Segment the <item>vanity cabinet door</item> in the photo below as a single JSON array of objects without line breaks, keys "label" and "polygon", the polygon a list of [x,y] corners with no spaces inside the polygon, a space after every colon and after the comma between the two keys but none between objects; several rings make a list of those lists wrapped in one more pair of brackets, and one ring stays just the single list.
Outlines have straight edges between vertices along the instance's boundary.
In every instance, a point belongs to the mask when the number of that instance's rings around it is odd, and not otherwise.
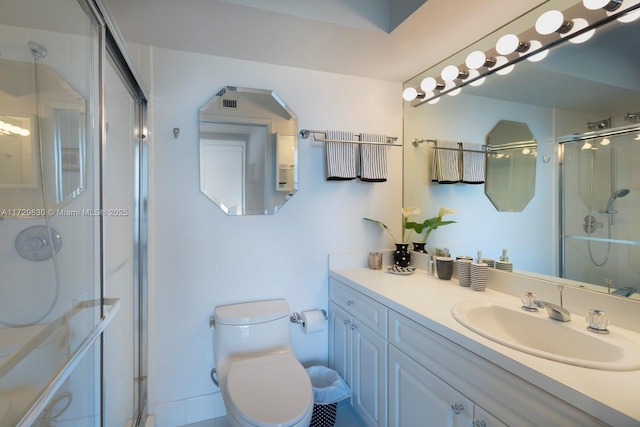
[{"label": "vanity cabinet door", "polygon": [[390,427],[425,426],[472,427],[474,407],[473,402],[392,345],[389,345],[389,423]]},{"label": "vanity cabinet door", "polygon": [[329,305],[329,367],[337,372],[352,389],[352,329],[351,331],[352,317],[348,313],[341,309],[332,302]]},{"label": "vanity cabinet door", "polygon": [[352,326],[353,336],[353,382],[352,386],[353,394],[353,406],[368,426],[387,427],[387,421],[387,341],[363,324],[359,323],[354,317]]},{"label": "vanity cabinet door", "polygon": [[474,411],[474,417],[472,425],[474,427],[507,427],[507,425],[503,423],[485,410],[481,407],[475,404]]}]

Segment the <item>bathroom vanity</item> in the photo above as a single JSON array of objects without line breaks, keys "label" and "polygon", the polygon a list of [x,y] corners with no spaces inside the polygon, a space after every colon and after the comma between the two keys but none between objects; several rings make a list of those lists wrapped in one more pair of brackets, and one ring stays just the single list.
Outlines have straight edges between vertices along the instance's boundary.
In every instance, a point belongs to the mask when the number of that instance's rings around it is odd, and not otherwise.
[{"label": "bathroom vanity", "polygon": [[[499,344],[464,327],[451,314],[452,307],[464,301],[486,301],[520,308],[520,290],[530,288],[548,300],[554,298],[548,282],[536,290],[536,283],[512,273],[492,272],[488,290],[480,293],[460,286],[456,280],[440,280],[419,269],[413,275],[395,275],[387,272],[330,260],[329,283],[329,364],[352,386],[352,405],[369,426],[414,426],[418,425],[475,426],[640,426],[640,370],[622,371],[593,369],[559,362],[536,356]],[[574,313],[572,323],[587,326],[576,289],[565,292],[565,306]],[[611,335],[624,332],[635,338],[638,331],[620,330],[612,310]],[[493,282],[513,282],[510,291],[492,289]],[[570,298],[575,300],[573,308],[567,304]]]}]

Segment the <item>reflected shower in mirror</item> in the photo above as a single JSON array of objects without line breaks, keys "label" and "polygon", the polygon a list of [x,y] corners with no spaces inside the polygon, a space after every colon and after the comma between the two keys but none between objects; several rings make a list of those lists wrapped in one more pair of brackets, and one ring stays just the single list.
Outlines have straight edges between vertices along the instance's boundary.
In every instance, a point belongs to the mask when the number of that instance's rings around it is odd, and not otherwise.
[{"label": "reflected shower in mirror", "polygon": [[[597,29],[589,41],[579,44],[564,41],[554,46],[543,60],[536,62],[524,60],[517,63],[508,75],[490,74],[481,86],[466,85],[458,96],[441,96],[436,104],[409,102],[404,103],[405,148],[404,205],[416,205],[423,209],[443,205],[456,209],[458,226],[434,236],[433,247],[447,247],[456,255],[474,254],[480,248],[487,257],[498,258],[505,247],[518,274],[542,275],[550,281],[587,287],[596,291],[616,293],[620,289],[631,287],[640,289],[640,265],[633,261],[640,258],[640,226],[635,219],[640,212],[640,178],[634,165],[640,157],[640,146],[617,140],[634,141],[640,133],[640,53],[634,41],[640,39],[640,20],[624,23],[612,18]],[[452,186],[432,185],[429,179],[432,150],[411,147],[413,138],[435,138],[480,143],[499,120],[526,123],[537,142],[535,186],[528,189],[533,195],[521,212],[498,212],[479,187],[459,184]],[[405,87],[418,87],[425,76],[438,75],[447,64],[464,64],[469,53],[479,50],[488,52],[506,32],[520,33],[523,28],[529,28],[543,12],[557,6],[559,2],[551,0],[526,15],[405,83]],[[593,218],[591,235],[583,230],[585,217]],[[562,141],[581,141],[562,153]],[[594,179],[590,181],[590,160],[594,158]],[[624,196],[613,197],[622,189],[631,190]],[[610,243],[609,259],[604,266],[598,266],[606,257]],[[595,151],[581,149],[588,141]],[[613,218],[610,239],[607,226]],[[621,136],[608,137],[606,131]],[[589,244],[595,262],[589,256]],[[638,298],[637,292],[629,298]]]},{"label": "reflected shower in mirror", "polygon": [[227,86],[201,107],[199,113],[200,157],[200,190],[228,215],[275,214],[291,197],[298,190],[297,116],[273,91]]},{"label": "reflected shower in mirror", "polygon": [[0,159],[0,218],[51,216],[81,193],[85,185],[85,140],[86,100],[75,90],[53,69],[38,62],[45,56],[38,56],[33,63],[0,59]]}]

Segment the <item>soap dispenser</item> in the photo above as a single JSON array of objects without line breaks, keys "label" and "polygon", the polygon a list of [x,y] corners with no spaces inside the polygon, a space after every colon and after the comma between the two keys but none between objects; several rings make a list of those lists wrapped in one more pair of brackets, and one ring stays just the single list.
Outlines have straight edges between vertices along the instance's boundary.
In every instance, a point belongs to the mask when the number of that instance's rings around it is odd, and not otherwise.
[{"label": "soap dispenser", "polygon": [[495,268],[499,270],[511,272],[513,271],[513,266],[512,262],[509,261],[507,255],[507,249],[503,249],[502,254],[502,255],[498,261],[496,261]]},{"label": "soap dispenser", "polygon": [[488,265],[482,261],[482,252],[479,250],[477,254],[477,259],[471,263],[470,269],[471,277],[471,286],[472,290],[477,291],[483,291],[486,289],[488,280]]}]

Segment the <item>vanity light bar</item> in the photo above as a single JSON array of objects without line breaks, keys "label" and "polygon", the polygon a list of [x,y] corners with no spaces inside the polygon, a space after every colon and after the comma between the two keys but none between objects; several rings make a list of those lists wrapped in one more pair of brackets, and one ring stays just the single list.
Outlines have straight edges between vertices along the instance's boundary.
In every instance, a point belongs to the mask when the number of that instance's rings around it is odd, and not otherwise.
[{"label": "vanity light bar", "polygon": [[[403,91],[402,97],[414,107],[424,103],[435,104],[444,93],[453,96],[460,92],[461,88],[468,85],[476,86],[482,84],[486,76],[493,74],[505,75],[509,73],[517,63],[525,59],[536,62],[545,58],[551,48],[566,40],[575,43],[581,43],[590,39],[597,28],[615,19],[621,22],[632,22],[640,17],[640,0],[585,0],[580,4],[569,8],[564,13],[556,10],[545,11],[536,22],[535,29],[530,29],[519,35],[509,34],[500,38],[495,48],[485,52],[477,51],[469,54],[463,66],[448,65],[443,68],[440,77],[425,77],[420,84],[420,88],[406,87]],[[583,18],[566,19],[565,15],[569,16],[584,13],[577,10],[581,5],[592,14],[596,14],[592,24]],[[509,59],[509,54],[514,56]]]}]

